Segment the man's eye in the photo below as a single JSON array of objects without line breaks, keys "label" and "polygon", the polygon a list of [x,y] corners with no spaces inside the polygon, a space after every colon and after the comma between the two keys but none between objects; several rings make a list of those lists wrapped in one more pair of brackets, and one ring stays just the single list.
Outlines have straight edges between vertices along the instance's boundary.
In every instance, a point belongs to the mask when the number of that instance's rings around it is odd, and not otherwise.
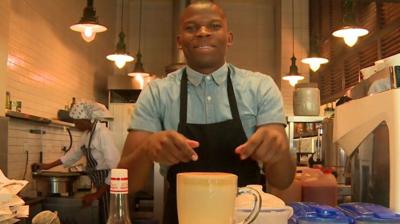
[{"label": "man's eye", "polygon": [[217,23],[213,23],[212,25],[211,23],[211,29],[213,30],[217,30],[221,28],[222,26],[222,25]]},{"label": "man's eye", "polygon": [[186,26],[184,29],[185,31],[189,32],[193,32],[197,29],[196,28],[195,26]]}]

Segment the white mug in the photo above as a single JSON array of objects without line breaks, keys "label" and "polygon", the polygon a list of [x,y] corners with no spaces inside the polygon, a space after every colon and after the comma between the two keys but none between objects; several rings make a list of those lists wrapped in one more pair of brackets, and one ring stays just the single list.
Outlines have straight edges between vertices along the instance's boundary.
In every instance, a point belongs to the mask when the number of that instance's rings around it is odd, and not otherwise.
[{"label": "white mug", "polygon": [[[254,189],[245,187],[241,188],[237,188],[237,176],[229,173],[207,172],[192,172],[188,173],[179,173],[177,176],[177,205],[179,224],[234,224],[232,223],[249,224],[255,220],[260,210],[261,204],[261,198],[259,193]],[[250,213],[244,220],[245,221],[238,222],[234,220],[234,214],[235,200],[236,196],[246,193],[253,195],[254,199],[254,206]]]}]

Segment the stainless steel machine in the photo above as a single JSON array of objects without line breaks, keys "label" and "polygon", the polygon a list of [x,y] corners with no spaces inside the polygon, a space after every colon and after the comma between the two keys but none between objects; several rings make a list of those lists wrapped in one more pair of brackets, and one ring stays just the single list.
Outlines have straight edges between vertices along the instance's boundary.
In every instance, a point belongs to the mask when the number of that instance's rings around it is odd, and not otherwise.
[{"label": "stainless steel machine", "polygon": [[[333,141],[339,144],[351,159],[351,165],[353,201],[361,201],[377,203],[389,207],[394,211],[400,213],[400,137],[400,108],[398,103],[400,102],[400,90],[397,85],[394,78],[393,69],[382,70],[378,77],[372,77],[353,88],[351,97],[353,100],[337,107],[335,113],[333,133]],[[387,86],[391,88],[386,89],[381,92],[371,92],[371,87],[382,82],[382,80],[390,82]]]},{"label": "stainless steel machine", "polygon": [[370,202],[380,204],[389,208],[389,180],[390,176],[389,143],[389,131],[385,121],[383,122],[377,126],[364,140],[351,155],[351,164],[352,196],[352,200],[355,201]]}]

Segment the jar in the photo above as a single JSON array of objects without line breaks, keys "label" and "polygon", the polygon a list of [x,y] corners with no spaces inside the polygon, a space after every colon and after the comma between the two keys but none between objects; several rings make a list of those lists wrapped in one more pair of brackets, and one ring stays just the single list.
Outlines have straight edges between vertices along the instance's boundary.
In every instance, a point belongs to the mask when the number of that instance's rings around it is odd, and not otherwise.
[{"label": "jar", "polygon": [[300,83],[295,86],[295,88],[293,98],[293,105],[294,115],[299,116],[318,116],[320,112],[320,91],[319,91],[317,83]]}]

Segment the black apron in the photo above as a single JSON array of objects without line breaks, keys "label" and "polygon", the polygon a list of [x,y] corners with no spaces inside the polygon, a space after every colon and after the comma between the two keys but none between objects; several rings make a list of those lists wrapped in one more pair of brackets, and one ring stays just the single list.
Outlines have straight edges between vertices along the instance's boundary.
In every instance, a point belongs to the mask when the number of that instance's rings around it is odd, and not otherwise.
[{"label": "black apron", "polygon": [[[91,150],[91,145],[93,134],[94,134],[97,123],[97,121],[94,122],[90,135],[88,146],[88,147],[82,144],[81,149],[87,160],[87,168],[86,170],[90,179],[97,189],[101,186],[105,184],[105,181],[110,171],[109,169],[103,170],[96,170],[97,162],[92,155]],[[99,223],[104,224],[107,222],[108,215],[109,197],[109,191],[107,190],[102,196],[99,200]]]},{"label": "black apron", "polygon": [[186,163],[180,163],[170,167],[167,174],[167,178],[169,185],[166,203],[164,209],[164,224],[178,224],[176,194],[176,174],[183,172],[224,172],[236,174],[238,177],[238,184],[240,187],[250,184],[259,184],[261,176],[259,167],[257,162],[251,159],[241,160],[239,156],[233,151],[236,147],[246,142],[247,140],[240,118],[238,109],[230,76],[230,69],[228,69],[227,82],[227,90],[230,108],[233,119],[221,122],[209,124],[188,124],[187,121],[187,76],[186,69],[184,69],[181,80],[180,99],[180,120],[178,128],[178,132],[190,139],[200,142],[200,147],[195,150],[198,155],[199,160]]}]

